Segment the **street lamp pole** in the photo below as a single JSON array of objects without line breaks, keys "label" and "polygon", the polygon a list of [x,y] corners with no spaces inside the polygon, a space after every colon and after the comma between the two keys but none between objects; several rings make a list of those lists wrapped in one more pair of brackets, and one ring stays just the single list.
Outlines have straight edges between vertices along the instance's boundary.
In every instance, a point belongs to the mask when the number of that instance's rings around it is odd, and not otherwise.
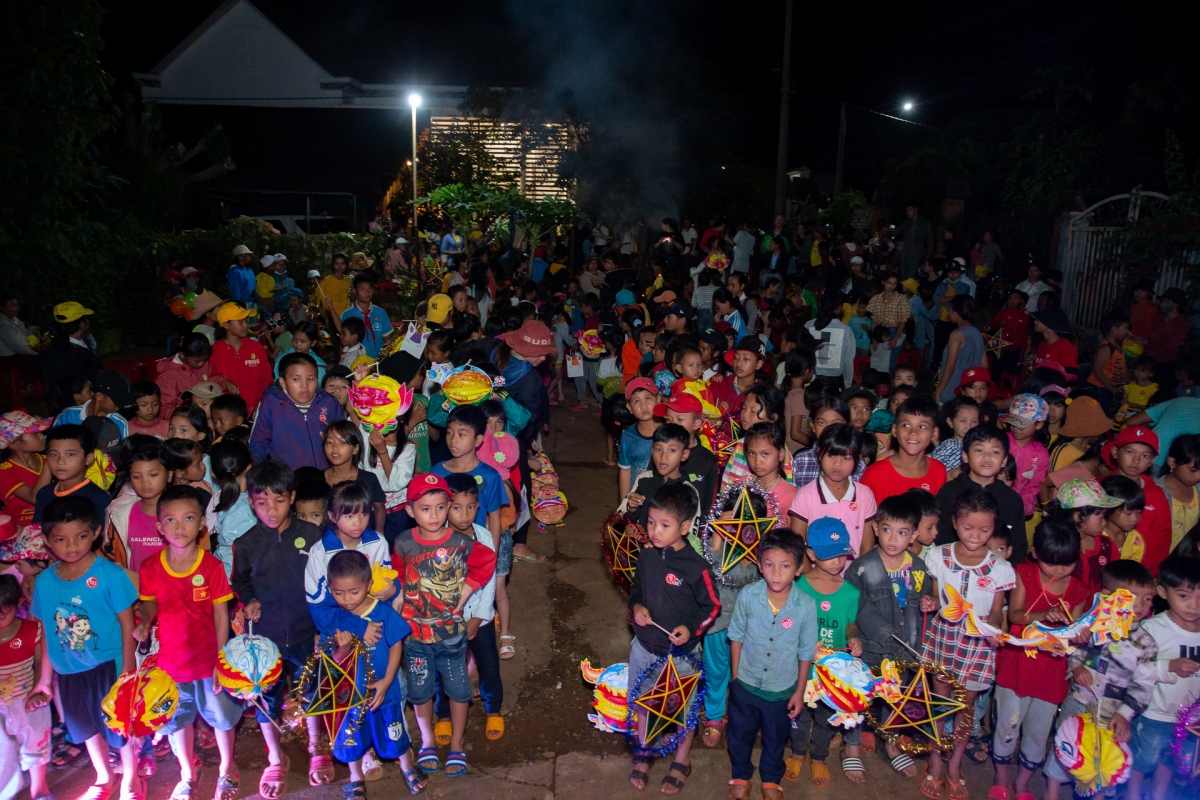
[{"label": "street lamp pole", "polygon": [[413,189],[413,211],[412,234],[415,240],[418,231],[417,208],[418,191],[417,174],[418,147],[417,138],[417,109],[421,102],[421,97],[414,93],[409,96],[408,100],[412,110],[412,167]]}]

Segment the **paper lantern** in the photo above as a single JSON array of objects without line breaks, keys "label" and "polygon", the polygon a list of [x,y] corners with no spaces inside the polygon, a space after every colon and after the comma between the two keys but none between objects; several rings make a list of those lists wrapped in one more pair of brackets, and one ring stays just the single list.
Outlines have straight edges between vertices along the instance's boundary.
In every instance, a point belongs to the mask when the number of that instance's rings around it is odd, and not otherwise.
[{"label": "paper lantern", "polygon": [[861,723],[871,698],[875,680],[864,663],[846,652],[835,652],[819,647],[805,694],[805,703],[814,708],[818,701],[822,701],[836,712],[830,719],[831,724],[850,728]]},{"label": "paper lantern", "polygon": [[1129,778],[1132,765],[1131,753],[1127,746],[1115,742],[1111,731],[1096,723],[1090,713],[1070,717],[1061,724],[1055,736],[1055,756],[1070,775],[1076,779],[1076,793],[1082,796],[1090,796],[1104,788],[1125,783]]},{"label": "paper lantern", "polygon": [[641,547],[648,541],[645,530],[641,526],[622,515],[614,513],[604,520],[601,525],[601,542],[604,549],[604,555],[616,585],[627,589],[633,580]]},{"label": "paper lantern", "polygon": [[594,359],[600,358],[605,352],[603,341],[596,329],[588,329],[580,333],[579,336],[581,351],[585,358]]},{"label": "paper lantern", "polygon": [[282,661],[279,648],[268,638],[247,633],[229,639],[218,655],[218,662],[216,671],[218,683],[237,699],[245,701],[254,701],[273,686],[282,676]]},{"label": "paper lantern", "polygon": [[535,500],[534,517],[539,521],[539,530],[549,525],[556,525],[564,519],[568,509],[568,504],[564,494],[560,492],[552,498]]},{"label": "paper lantern", "polygon": [[123,674],[118,678],[102,701],[101,709],[105,716],[106,726],[125,738],[149,736],[161,729],[173,716],[178,708],[179,698],[178,686],[168,674],[156,666],[156,658],[152,656],[145,661],[137,671]]},{"label": "paper lantern", "polygon": [[376,431],[383,435],[395,430],[398,425],[397,418],[405,413],[412,404],[413,390],[384,375],[376,373],[367,376],[353,385],[348,391],[351,403],[360,418],[363,429],[368,432]]},{"label": "paper lantern", "polygon": [[443,406],[448,409],[461,405],[474,405],[482,402],[490,397],[494,389],[493,379],[480,368],[469,365],[465,365],[450,372],[442,384],[442,390],[446,400]]},{"label": "paper lantern", "polygon": [[600,732],[625,733],[628,729],[627,719],[628,715],[627,693],[628,685],[628,664],[623,662],[614,664],[604,669],[592,668],[589,661],[585,659],[581,662],[580,667],[585,681],[595,686],[593,704],[596,714],[588,714],[588,719]]}]

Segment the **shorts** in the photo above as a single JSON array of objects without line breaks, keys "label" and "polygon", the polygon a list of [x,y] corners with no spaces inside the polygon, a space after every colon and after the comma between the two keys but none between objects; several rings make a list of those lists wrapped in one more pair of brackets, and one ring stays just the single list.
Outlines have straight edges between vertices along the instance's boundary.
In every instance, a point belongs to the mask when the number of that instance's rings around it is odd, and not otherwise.
[{"label": "shorts", "polygon": [[[632,643],[627,672],[629,676],[628,701],[631,702],[639,696],[633,694],[636,678],[661,657],[650,652],[635,638]],[[676,666],[680,677],[695,674],[696,670],[689,661],[681,658],[676,660]],[[653,685],[657,675],[647,675],[642,684],[642,692],[648,691]],[[688,715],[692,714],[692,707],[697,702],[700,692],[694,692],[688,704]],[[693,656],[699,654],[693,651]]]},{"label": "shorts", "polygon": [[386,704],[375,711],[367,711],[365,705],[347,715],[347,721],[355,722],[353,718],[357,715],[356,725],[344,722],[332,747],[332,756],[345,763],[359,761],[373,747],[381,759],[397,759],[407,752],[411,743],[404,714],[405,702]]},{"label": "shorts", "polygon": [[224,690],[217,693],[213,693],[213,679],[210,677],[199,680],[178,683],[179,695],[179,704],[176,712],[162,729],[163,735],[169,735],[185,729],[193,723],[197,715],[204,719],[215,731],[231,731],[243,715],[243,705]]},{"label": "shorts", "polygon": [[312,640],[295,643],[288,647],[280,647],[283,669],[283,674],[273,686],[261,696],[259,703],[255,704],[256,712],[256,719],[259,724],[267,724],[272,720],[277,721],[281,720],[288,688],[302,670],[314,651]]},{"label": "shorts", "polygon": [[1037,770],[1046,761],[1048,741],[1058,706],[1037,698],[1017,695],[1014,690],[998,685],[995,690],[996,720],[992,747],[994,764],[1004,765],[1011,763],[1013,754],[1017,749],[1017,738],[1021,738],[1018,764],[1032,771]]},{"label": "shorts", "polygon": [[[1177,766],[1172,751],[1176,723],[1151,720],[1139,715],[1131,725],[1130,749],[1133,757],[1133,769],[1146,774],[1153,774],[1160,763],[1173,767]],[[1185,742],[1182,752],[1186,755],[1194,750],[1190,743]]]},{"label": "shorts", "polygon": [[27,771],[37,766],[48,764],[51,758],[51,703],[27,712],[25,708],[25,698],[16,698],[9,702],[0,702],[0,735],[4,735],[19,748],[20,770]]},{"label": "shorts", "polygon": [[513,536],[510,528],[501,532],[495,570],[495,574],[498,578],[508,576],[511,572],[513,545]]},{"label": "shorts", "polygon": [[408,699],[415,707],[432,701],[436,693],[437,677],[441,678],[443,691],[452,702],[469,703],[472,697],[466,662],[467,637],[465,632],[448,640],[431,643],[418,642],[411,637],[405,640],[404,653],[406,664]]},{"label": "shorts", "polygon": [[116,680],[118,671],[115,661],[109,661],[82,672],[58,674],[58,692],[69,739],[73,744],[82,746],[90,738],[102,733],[110,748],[121,748],[125,743],[125,739],[107,727],[101,707],[101,703]]}]

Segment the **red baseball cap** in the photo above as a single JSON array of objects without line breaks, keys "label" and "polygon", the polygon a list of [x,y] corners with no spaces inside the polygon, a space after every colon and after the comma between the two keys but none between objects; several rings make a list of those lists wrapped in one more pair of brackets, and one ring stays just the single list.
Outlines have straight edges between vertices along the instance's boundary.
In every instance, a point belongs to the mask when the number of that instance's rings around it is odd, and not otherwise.
[{"label": "red baseball cap", "polygon": [[653,394],[657,395],[657,387],[651,379],[644,377],[637,377],[630,380],[625,386],[624,393],[627,401],[631,398],[634,393],[639,390],[645,390]]},{"label": "red baseball cap", "polygon": [[986,382],[990,387],[994,385],[988,369],[983,367],[974,367],[966,370],[962,373],[959,386],[955,390],[955,395],[960,395],[963,388],[968,385],[975,382]]},{"label": "red baseball cap", "polygon": [[426,494],[436,491],[445,492],[449,497],[452,493],[444,478],[431,473],[414,475],[407,486],[406,503],[412,503],[418,500]]},{"label": "red baseball cap", "polygon": [[687,382],[677,381],[672,387],[670,396],[664,403],[660,403],[655,406],[653,412],[656,417],[665,417],[666,411],[670,410],[679,413],[693,413],[701,416],[703,412],[702,404],[699,399],[684,390]]},{"label": "red baseball cap", "polygon": [[1125,427],[1114,439],[1111,446],[1118,449],[1126,445],[1135,443],[1150,446],[1157,456],[1160,448],[1160,442],[1158,437],[1150,428],[1138,426],[1140,427]]}]

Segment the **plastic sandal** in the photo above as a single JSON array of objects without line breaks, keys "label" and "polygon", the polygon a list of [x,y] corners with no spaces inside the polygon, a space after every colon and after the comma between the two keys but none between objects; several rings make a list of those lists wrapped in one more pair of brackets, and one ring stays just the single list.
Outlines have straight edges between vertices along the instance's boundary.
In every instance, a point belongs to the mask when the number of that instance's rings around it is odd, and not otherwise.
[{"label": "plastic sandal", "polygon": [[793,781],[798,780],[802,773],[802,769],[805,762],[805,757],[797,757],[793,756],[787,758],[785,764],[786,769],[784,777],[788,780]]},{"label": "plastic sandal", "polygon": [[427,784],[427,777],[424,772],[419,769],[413,769],[402,773],[407,786],[412,795],[416,795],[423,792]]},{"label": "plastic sandal", "polygon": [[989,789],[988,796],[989,800],[1009,800],[1010,796],[1010,792],[1005,786],[994,785]]},{"label": "plastic sandal", "polygon": [[361,781],[351,781],[341,787],[344,800],[365,800],[367,796],[365,782]]},{"label": "plastic sandal", "polygon": [[330,754],[316,754],[309,759],[308,774],[310,786],[317,787],[331,783],[335,777],[333,760]]},{"label": "plastic sandal", "polygon": [[747,780],[734,779],[729,781],[730,790],[727,796],[727,800],[747,800],[749,797],[749,784]]},{"label": "plastic sandal", "polygon": [[947,775],[946,784],[947,797],[951,800],[969,800],[969,793],[966,786],[965,779],[961,778],[957,780],[948,778]]},{"label": "plastic sandal", "polygon": [[911,777],[904,774],[905,770],[915,766],[915,761],[907,754],[902,753],[891,759],[890,763],[893,769],[903,777]]},{"label": "plastic sandal", "polygon": [[[842,757],[842,767],[844,775],[853,783],[860,784],[865,782],[865,770],[861,759],[857,757]],[[850,774],[856,772],[861,774],[863,778],[861,781],[855,781]]]},{"label": "plastic sandal", "polygon": [[368,749],[362,758],[361,765],[363,776],[366,781],[377,781],[383,779],[383,764],[375,753],[373,749]]},{"label": "plastic sandal", "polygon": [[[652,763],[650,759],[640,760],[635,757],[628,779],[632,786],[634,781],[641,781],[643,785],[633,787],[640,790],[644,789],[648,782],[649,773],[648,769]],[[644,767],[647,769],[639,769],[639,767]]]},{"label": "plastic sandal", "polygon": [[137,764],[137,776],[144,778],[153,777],[156,773],[156,761],[155,756],[152,755],[139,758]]},{"label": "plastic sandal", "polygon": [[122,790],[120,794],[120,800],[145,800],[147,789],[147,785],[145,780],[136,777],[129,791]]},{"label": "plastic sandal", "polygon": [[[664,787],[670,786],[676,789],[676,794],[684,788],[685,783],[692,771],[692,766],[682,764],[676,761],[672,761],[667,775],[662,779],[661,786]],[[679,772],[682,776],[682,780],[671,774],[671,772]]]},{"label": "plastic sandal", "polygon": [[811,780],[812,784],[818,788],[827,788],[831,781],[831,774],[826,764],[822,761],[810,760]]},{"label": "plastic sandal", "polygon": [[931,800],[939,800],[942,796],[942,790],[945,783],[945,779],[935,779],[930,776],[927,763],[922,768],[919,786],[919,790],[922,796]]},{"label": "plastic sandal", "polygon": [[[515,636],[511,634],[504,634],[499,637],[500,644],[499,651],[499,658],[502,660],[508,660],[514,658],[516,653],[514,644],[516,640]],[[506,641],[512,643],[506,644]]]},{"label": "plastic sandal", "polygon": [[1036,800],[1035,796],[1028,792],[1021,792],[1016,795],[1016,800]]},{"label": "plastic sandal", "polygon": [[239,792],[239,778],[237,773],[219,775],[214,793],[213,800],[236,800]]},{"label": "plastic sandal", "polygon": [[427,773],[439,771],[441,767],[436,748],[432,747],[419,749],[417,756],[417,763],[420,768]]},{"label": "plastic sandal", "polygon": [[[195,780],[180,780],[174,788],[170,796],[170,800],[192,800],[200,781],[200,774],[197,772]],[[94,800],[90,798],[87,800]]]},{"label": "plastic sandal", "polygon": [[[455,778],[460,777],[466,774],[468,769],[466,753],[462,751],[449,751],[445,764],[445,775],[449,778]],[[452,772],[451,767],[460,768]]]},{"label": "plastic sandal", "polygon": [[262,773],[258,786],[259,796],[265,800],[273,800],[280,797],[287,792],[287,778],[290,767],[290,759],[284,754],[280,764],[267,766]]},{"label": "plastic sandal", "polygon": [[702,727],[702,741],[705,746],[711,748],[717,747],[720,742],[721,735],[725,724],[723,720],[709,720],[704,723]]},{"label": "plastic sandal", "polygon": [[764,783],[762,787],[762,792],[764,800],[783,800],[784,794],[780,785],[773,783]]},{"label": "plastic sandal", "polygon": [[446,746],[450,744],[452,736],[452,722],[448,719],[435,721],[434,732],[435,742],[440,746]]},{"label": "plastic sandal", "polygon": [[505,734],[505,724],[504,717],[499,714],[488,714],[486,720],[485,736],[490,740],[498,740]]}]

